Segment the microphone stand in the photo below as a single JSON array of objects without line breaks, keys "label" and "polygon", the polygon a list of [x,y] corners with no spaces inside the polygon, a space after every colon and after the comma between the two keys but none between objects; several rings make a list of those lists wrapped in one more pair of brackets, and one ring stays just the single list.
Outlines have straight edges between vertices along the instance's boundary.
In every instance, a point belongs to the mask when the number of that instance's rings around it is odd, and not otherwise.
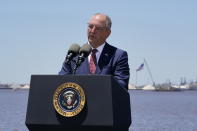
[{"label": "microphone stand", "polygon": [[85,59],[84,55],[86,54],[82,53],[78,58],[77,63],[75,60],[75,67],[73,69],[73,73],[75,76],[76,72],[76,71],[81,64],[84,60]]}]

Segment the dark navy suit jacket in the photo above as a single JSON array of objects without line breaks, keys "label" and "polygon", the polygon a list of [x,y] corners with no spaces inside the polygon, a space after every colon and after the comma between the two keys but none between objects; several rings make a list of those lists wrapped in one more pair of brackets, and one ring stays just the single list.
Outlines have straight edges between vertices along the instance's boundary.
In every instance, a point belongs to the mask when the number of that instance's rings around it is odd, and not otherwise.
[{"label": "dark navy suit jacket", "polygon": [[[128,89],[128,84],[130,75],[128,61],[128,57],[127,52],[110,45],[107,43],[106,43],[100,56],[96,70],[96,74],[107,75],[112,75],[114,78],[120,85],[121,86],[127,89]],[[89,67],[88,59],[87,57],[78,69],[77,68],[76,74],[90,74]],[[72,74],[72,70],[75,65],[75,64],[72,60],[71,64],[67,64],[64,62],[60,72],[58,73],[61,75]],[[74,60],[77,60],[77,57],[75,57]]]}]

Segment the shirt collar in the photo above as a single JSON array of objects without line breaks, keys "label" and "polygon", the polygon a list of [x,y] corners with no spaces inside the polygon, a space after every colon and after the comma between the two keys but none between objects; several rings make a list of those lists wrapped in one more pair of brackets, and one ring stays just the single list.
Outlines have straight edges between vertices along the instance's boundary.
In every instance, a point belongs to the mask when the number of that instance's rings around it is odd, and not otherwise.
[{"label": "shirt collar", "polygon": [[[97,49],[99,53],[101,53],[106,43],[105,41],[103,44],[96,48]],[[91,46],[93,50],[95,48],[92,47],[93,46]],[[92,45],[90,43],[88,42],[89,45]]]}]

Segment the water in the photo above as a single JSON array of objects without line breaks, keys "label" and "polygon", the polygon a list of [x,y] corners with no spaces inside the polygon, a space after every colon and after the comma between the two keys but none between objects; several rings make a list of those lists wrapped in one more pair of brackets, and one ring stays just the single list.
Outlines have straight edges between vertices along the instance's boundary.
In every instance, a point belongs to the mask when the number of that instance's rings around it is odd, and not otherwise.
[{"label": "water", "polygon": [[[131,96],[132,116],[133,122],[130,128],[130,131],[197,131],[197,91],[192,91],[170,92],[164,92],[144,91],[140,91],[132,90],[129,91]],[[6,90],[2,89],[0,92],[0,131],[28,131],[24,123],[25,123],[26,110],[28,95],[28,90],[15,90],[17,91],[10,90]]]},{"label": "water", "polygon": [[197,131],[197,101],[196,103],[197,97],[197,91],[192,91],[170,92],[166,92],[144,91],[130,91],[132,101],[132,115],[133,121],[132,125],[130,129],[132,131]]},{"label": "water", "polygon": [[28,94],[28,90],[16,90],[16,91],[9,89],[1,89],[0,92],[0,131],[28,131],[24,124],[25,122],[26,113]]}]

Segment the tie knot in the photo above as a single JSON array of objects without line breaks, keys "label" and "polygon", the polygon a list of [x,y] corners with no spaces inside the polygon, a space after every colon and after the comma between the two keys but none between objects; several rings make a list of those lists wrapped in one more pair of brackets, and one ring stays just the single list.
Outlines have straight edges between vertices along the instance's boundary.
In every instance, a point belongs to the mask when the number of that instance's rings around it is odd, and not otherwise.
[{"label": "tie knot", "polygon": [[93,49],[92,52],[94,55],[98,50],[97,49]]}]

